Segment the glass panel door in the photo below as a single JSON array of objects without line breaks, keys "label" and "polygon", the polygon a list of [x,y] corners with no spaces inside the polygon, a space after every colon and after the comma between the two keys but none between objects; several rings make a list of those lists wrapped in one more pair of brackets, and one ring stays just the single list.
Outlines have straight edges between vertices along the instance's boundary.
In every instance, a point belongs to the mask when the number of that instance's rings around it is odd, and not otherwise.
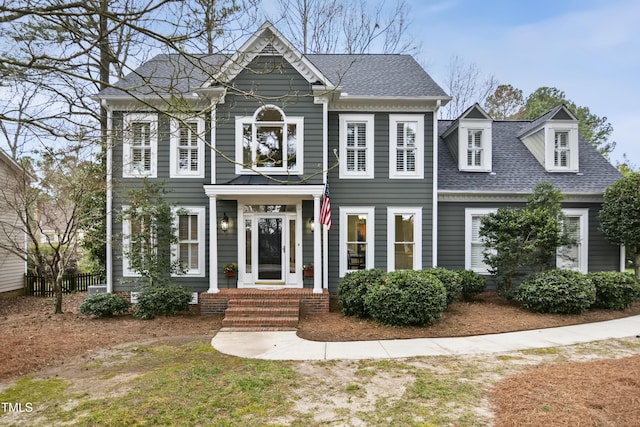
[{"label": "glass panel door", "polygon": [[284,283],[283,272],[283,254],[284,250],[283,241],[283,217],[259,217],[257,220],[257,236],[258,262],[258,273],[257,277],[259,281],[280,282]]}]

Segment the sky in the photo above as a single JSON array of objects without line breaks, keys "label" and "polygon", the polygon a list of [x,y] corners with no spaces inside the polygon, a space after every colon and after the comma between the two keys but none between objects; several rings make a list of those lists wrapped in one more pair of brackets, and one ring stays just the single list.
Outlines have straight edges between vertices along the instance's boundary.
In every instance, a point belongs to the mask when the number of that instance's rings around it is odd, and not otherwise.
[{"label": "sky", "polygon": [[622,160],[624,153],[636,168],[640,167],[640,134],[637,129],[640,124],[640,3],[636,0],[482,0],[406,0],[411,10],[411,31],[422,45],[422,54],[419,59],[433,78],[443,87],[447,68],[452,57],[457,56],[467,64],[475,64],[485,76],[492,75],[502,84],[509,84],[522,90],[525,97],[541,86],[555,87],[565,92],[567,98],[579,106],[585,106],[598,116],[606,116],[615,130],[609,140],[618,143],[610,156],[612,163]]}]

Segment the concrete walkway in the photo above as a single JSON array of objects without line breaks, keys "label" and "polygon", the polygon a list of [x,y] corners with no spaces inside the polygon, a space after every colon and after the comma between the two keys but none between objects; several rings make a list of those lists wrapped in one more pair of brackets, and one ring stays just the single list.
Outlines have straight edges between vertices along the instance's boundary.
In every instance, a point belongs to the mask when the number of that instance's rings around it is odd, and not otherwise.
[{"label": "concrete walkway", "polygon": [[485,354],[540,348],[561,346],[610,339],[640,336],[640,315],[624,318],[594,323],[518,332],[474,336],[468,337],[430,338],[342,342],[318,342],[306,340],[297,336],[295,331],[271,332],[249,332],[219,331],[212,340],[212,346],[222,353],[239,357],[272,360],[311,360],[400,358],[418,356]]}]

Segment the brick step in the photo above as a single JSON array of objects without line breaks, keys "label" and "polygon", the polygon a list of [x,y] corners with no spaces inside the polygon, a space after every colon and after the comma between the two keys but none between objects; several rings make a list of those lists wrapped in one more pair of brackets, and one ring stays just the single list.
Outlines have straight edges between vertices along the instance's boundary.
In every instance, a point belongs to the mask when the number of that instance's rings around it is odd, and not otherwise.
[{"label": "brick step", "polygon": [[271,307],[279,306],[277,307],[299,307],[300,303],[299,299],[270,299],[246,298],[240,299],[234,298],[229,300],[228,305],[230,307],[235,307],[246,306],[253,307],[257,306],[264,307],[266,306]]},{"label": "brick step", "polygon": [[268,317],[252,317],[246,318],[230,317],[232,318],[225,317],[222,322],[222,327],[240,327],[245,328],[249,327],[254,328],[265,328],[284,327],[295,328],[297,325],[299,320],[298,316],[276,317]]},{"label": "brick step", "polygon": [[225,313],[227,318],[236,317],[266,317],[264,316],[273,317],[294,317],[299,315],[299,307],[297,306],[284,307],[278,306],[269,307],[259,306],[242,306],[238,307],[234,306],[230,306]]}]

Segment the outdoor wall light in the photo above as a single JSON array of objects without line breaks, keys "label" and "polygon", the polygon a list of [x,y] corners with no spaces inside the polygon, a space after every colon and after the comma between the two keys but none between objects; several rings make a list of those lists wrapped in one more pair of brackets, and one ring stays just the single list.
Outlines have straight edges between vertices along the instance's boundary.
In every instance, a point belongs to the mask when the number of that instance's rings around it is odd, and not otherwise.
[{"label": "outdoor wall light", "polygon": [[220,222],[220,227],[223,232],[225,232],[228,230],[229,226],[229,218],[225,212]]},{"label": "outdoor wall light", "polygon": [[313,232],[314,232],[315,225],[315,221],[314,223],[313,218],[309,218],[308,221],[308,226],[310,231]]}]

